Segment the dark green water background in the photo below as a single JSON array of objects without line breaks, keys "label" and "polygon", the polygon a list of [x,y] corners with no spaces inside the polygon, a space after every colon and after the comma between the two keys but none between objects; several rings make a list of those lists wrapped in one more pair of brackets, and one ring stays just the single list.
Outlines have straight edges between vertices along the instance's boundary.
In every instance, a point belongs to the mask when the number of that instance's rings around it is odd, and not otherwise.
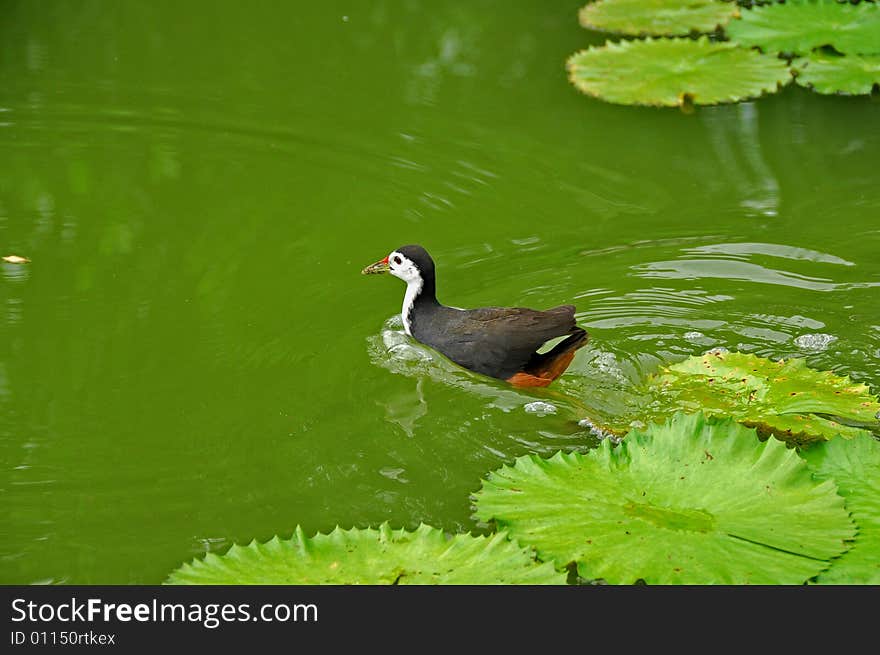
[{"label": "dark green water background", "polygon": [[[755,102],[682,112],[618,107],[582,97],[566,82],[564,58],[601,38],[577,26],[577,2],[508,2],[3,2],[0,43],[0,255],[27,255],[33,263],[0,267],[0,583],[158,583],[185,559],[238,542],[344,526],[431,524],[449,530],[478,530],[468,499],[485,473],[522,454],[588,447],[594,440],[575,422],[586,411],[613,411],[616,397],[660,363],[720,346],[776,357],[805,356],[811,364],[880,386],[880,102],[823,97],[795,88]],[[546,391],[520,392],[460,371],[405,342],[387,320],[399,311],[404,285],[395,279],[361,277],[360,268],[410,241],[425,244],[438,262],[440,299],[455,306],[574,304],[592,339],[563,379]],[[536,399],[554,403],[556,414],[541,416],[524,408]]]}]

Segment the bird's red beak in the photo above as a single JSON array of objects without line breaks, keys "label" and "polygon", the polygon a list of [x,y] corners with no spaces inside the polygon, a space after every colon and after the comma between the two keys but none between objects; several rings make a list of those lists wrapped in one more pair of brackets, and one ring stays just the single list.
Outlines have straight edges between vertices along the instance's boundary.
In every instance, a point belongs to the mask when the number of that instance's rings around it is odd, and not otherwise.
[{"label": "bird's red beak", "polygon": [[362,274],[368,275],[369,274],[379,274],[386,273],[390,270],[388,257],[386,256],[385,258],[370,265],[366,267],[362,270]]}]

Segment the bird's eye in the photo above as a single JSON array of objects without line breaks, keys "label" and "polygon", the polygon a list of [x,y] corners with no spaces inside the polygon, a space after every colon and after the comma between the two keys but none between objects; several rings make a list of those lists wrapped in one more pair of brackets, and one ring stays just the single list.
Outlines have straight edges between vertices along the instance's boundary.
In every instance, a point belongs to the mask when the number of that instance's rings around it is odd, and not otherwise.
[{"label": "bird's eye", "polygon": [[399,256],[395,256],[392,261],[393,261],[394,264],[399,265],[400,265],[402,261],[400,257]]}]

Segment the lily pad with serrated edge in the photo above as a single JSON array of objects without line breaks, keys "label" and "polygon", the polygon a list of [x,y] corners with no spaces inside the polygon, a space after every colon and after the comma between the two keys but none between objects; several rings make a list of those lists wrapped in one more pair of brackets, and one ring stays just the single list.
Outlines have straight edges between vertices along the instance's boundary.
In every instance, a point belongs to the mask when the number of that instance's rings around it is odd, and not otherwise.
[{"label": "lily pad with serrated edge", "polygon": [[571,83],[582,92],[613,103],[621,104],[663,106],[705,105],[739,101],[774,92],[792,79],[785,61],[749,49],[739,48],[731,44],[710,42],[705,36],[695,40],[686,38],[658,39],[612,42],[574,54],[567,61],[566,65]]},{"label": "lily pad with serrated edge", "polygon": [[566,578],[550,565],[536,562],[530,551],[510,541],[504,532],[481,537],[458,533],[450,538],[440,530],[423,524],[411,532],[401,529],[394,530],[385,523],[377,529],[336,529],[330,533],[307,537],[298,525],[291,539],[283,540],[276,537],[266,543],[253,542],[247,546],[234,545],[225,555],[210,554],[183,565],[168,576],[167,584],[295,584],[300,585],[341,584],[565,584]]},{"label": "lily pad with serrated edge", "polygon": [[633,431],[616,447],[608,439],[589,453],[558,454],[547,460],[531,454],[490,474],[475,495],[476,517],[502,527],[521,543],[533,546],[542,560],[553,560],[561,567],[574,562],[581,577],[625,585],[642,579],[649,584],[801,584],[827,567],[829,560],[843,553],[856,531],[832,480],[816,481],[798,453],[776,440],[760,441],[754,432],[729,419],[712,423],[701,414],[678,414],[667,423]]},{"label": "lily pad with serrated edge", "polygon": [[818,576],[817,582],[821,584],[880,584],[880,442],[869,436],[861,436],[852,440],[834,440],[813,446],[802,452],[802,456],[814,472],[816,477],[822,480],[831,479],[835,481],[858,528],[858,532],[853,547],[838,558],[833,560],[829,569]]},{"label": "lily pad with serrated edge", "polygon": [[747,47],[757,46],[766,52],[777,52],[803,54],[822,46],[831,46],[839,52],[847,54],[880,54],[880,5],[866,2],[855,5],[834,0],[788,0],[783,4],[769,4],[742,11],[740,19],[729,21],[725,30],[731,41]]},{"label": "lily pad with serrated edge", "polygon": [[806,57],[795,59],[792,63],[792,67],[797,73],[795,80],[799,85],[809,87],[820,94],[842,94],[855,95],[870,94],[880,83],[880,55],[871,55],[861,56],[857,55],[835,56],[818,53],[812,53]]},{"label": "lily pad with serrated edge", "polygon": [[771,434],[781,439],[801,444],[834,437],[838,435],[849,438],[868,433],[864,429],[845,425],[828,417],[838,417],[864,425],[880,426],[877,419],[880,403],[867,386],[837,375],[830,371],[817,371],[808,367],[802,358],[776,361],[744,353],[711,351],[666,367],[646,381],[652,399],[646,410],[650,417],[668,415],[678,410],[693,411],[700,409],[708,414],[730,416],[757,429],[764,434]]},{"label": "lily pad with serrated edge", "polygon": [[583,7],[579,13],[579,19],[582,26],[586,28],[627,35],[684,36],[693,32],[708,33],[725,24],[733,17],[739,15],[739,9],[735,3],[716,0],[598,0]]},{"label": "lily pad with serrated edge", "polygon": [[[852,438],[880,430],[880,402],[867,386],[827,371],[811,370],[802,359],[775,361],[750,354],[722,351],[710,351],[664,368],[647,379],[628,401],[630,409],[603,420],[592,417],[587,420],[598,430],[622,438],[632,426],[639,427],[650,421],[662,421],[678,411],[693,412],[700,411],[713,416],[731,416],[747,426],[757,428],[762,437],[772,435],[789,443],[802,445],[835,437]],[[851,425],[838,422],[834,417],[847,421]]]}]

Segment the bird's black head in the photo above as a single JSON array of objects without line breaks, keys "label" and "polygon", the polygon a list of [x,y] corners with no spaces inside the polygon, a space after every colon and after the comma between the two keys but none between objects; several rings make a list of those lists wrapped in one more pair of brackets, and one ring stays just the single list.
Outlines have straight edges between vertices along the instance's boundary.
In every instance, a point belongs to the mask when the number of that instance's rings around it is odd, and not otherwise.
[{"label": "bird's black head", "polygon": [[[399,277],[406,280],[409,274],[407,270],[414,266],[417,270],[423,280],[433,280],[435,273],[435,268],[434,261],[426,250],[421,245],[405,245],[398,248],[389,255],[389,263],[391,267],[391,272]],[[399,268],[403,274],[399,275],[394,271]]]}]

